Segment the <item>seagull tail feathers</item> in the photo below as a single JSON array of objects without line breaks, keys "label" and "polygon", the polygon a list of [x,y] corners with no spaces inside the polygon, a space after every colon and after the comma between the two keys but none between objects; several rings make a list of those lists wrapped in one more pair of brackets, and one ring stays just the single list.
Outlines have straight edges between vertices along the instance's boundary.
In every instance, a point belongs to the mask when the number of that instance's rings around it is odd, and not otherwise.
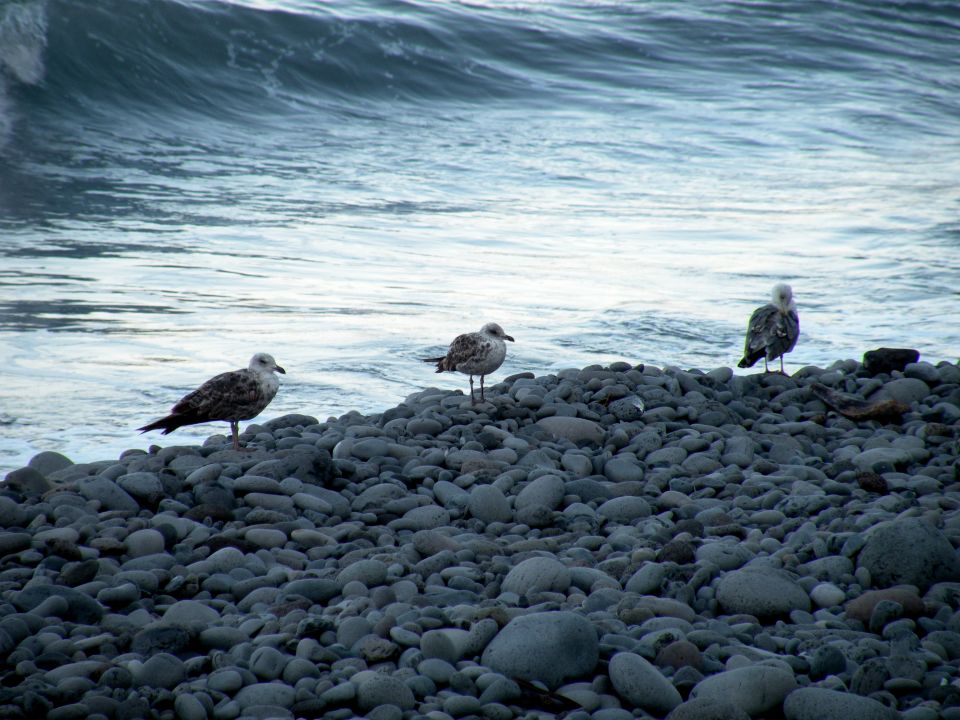
[{"label": "seagull tail feathers", "polygon": [[144,433],[153,430],[161,430],[162,434],[166,435],[184,425],[191,424],[196,421],[186,416],[182,415],[171,414],[137,429],[139,432]]},{"label": "seagull tail feathers", "polygon": [[764,352],[762,348],[760,351],[753,354],[745,354],[743,358],[738,363],[738,367],[743,368],[752,367],[758,360],[764,356]]},{"label": "seagull tail feathers", "polygon": [[439,373],[444,371],[448,369],[445,365],[446,356],[435,358],[422,359],[423,362],[432,364],[436,364],[437,368],[436,372]]}]

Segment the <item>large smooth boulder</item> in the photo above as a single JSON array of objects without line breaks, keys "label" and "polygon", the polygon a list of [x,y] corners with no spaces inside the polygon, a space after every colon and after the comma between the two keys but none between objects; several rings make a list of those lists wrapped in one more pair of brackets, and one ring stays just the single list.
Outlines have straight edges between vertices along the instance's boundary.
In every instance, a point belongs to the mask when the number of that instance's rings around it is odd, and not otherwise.
[{"label": "large smooth boulder", "polygon": [[658,716],[668,713],[683,702],[681,695],[669,680],[663,676],[657,668],[640,655],[628,652],[614,654],[609,663],[609,674],[612,685],[620,697],[633,707],[641,708]]},{"label": "large smooth boulder", "polygon": [[751,716],[758,716],[780,706],[788,695],[797,688],[796,681],[792,673],[781,668],[765,665],[752,665],[726,671],[704,678],[691,691],[690,697],[724,701],[736,705]]},{"label": "large smooth boulder", "polygon": [[871,531],[858,557],[858,565],[868,571],[875,588],[885,588],[897,585],[915,585],[923,592],[937,582],[960,580],[960,558],[948,539],[933,525],[919,518],[903,518],[878,525]]},{"label": "large smooth boulder", "polygon": [[566,679],[585,675],[594,670],[599,658],[599,644],[596,631],[591,623],[583,616],[567,611],[533,613],[517,617],[504,626],[487,646],[482,655],[482,664],[506,676],[541,681],[551,688],[556,688]]},{"label": "large smooth boulder", "polygon": [[786,615],[795,610],[810,611],[810,597],[790,574],[776,568],[761,566],[748,566],[742,569],[726,573],[718,583],[717,592],[717,599],[724,611],[731,614],[745,613],[760,618],[766,618]]},{"label": "large smooth boulder", "polygon": [[564,592],[568,589],[571,583],[571,574],[569,569],[555,558],[549,557],[532,557],[524,560],[511,569],[503,580],[502,587],[504,591],[513,592],[521,596],[543,591]]},{"label": "large smooth boulder", "polygon": [[786,720],[822,720],[830,718],[836,718],[844,720],[896,720],[900,717],[899,713],[874,699],[855,694],[817,687],[806,687],[794,691],[786,698],[783,708]]}]

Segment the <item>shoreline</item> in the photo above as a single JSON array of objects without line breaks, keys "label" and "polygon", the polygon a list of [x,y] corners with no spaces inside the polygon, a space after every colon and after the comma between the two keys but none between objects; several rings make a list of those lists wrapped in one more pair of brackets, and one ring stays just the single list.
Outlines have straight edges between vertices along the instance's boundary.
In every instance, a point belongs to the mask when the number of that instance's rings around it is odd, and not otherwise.
[{"label": "shoreline", "polygon": [[[0,716],[23,717],[40,710],[50,717],[131,717],[122,706],[151,717],[191,719],[254,717],[495,718],[531,717],[534,712],[600,720],[774,717],[802,720],[842,715],[848,720],[960,718],[960,442],[960,367],[950,363],[911,363],[902,371],[872,373],[855,361],[840,361],[828,368],[804,367],[793,375],[737,375],[728,367],[705,372],[614,363],[540,376],[522,373],[487,387],[488,402],[473,407],[465,394],[428,387],[380,414],[350,413],[324,421],[293,414],[245,427],[240,439],[256,449],[235,453],[225,435],[211,435],[203,445],[128,450],[118,459],[75,465],[56,453],[42,453],[0,485],[0,644],[8,649],[0,690]],[[851,395],[885,411],[880,421],[844,417],[858,408]]]}]

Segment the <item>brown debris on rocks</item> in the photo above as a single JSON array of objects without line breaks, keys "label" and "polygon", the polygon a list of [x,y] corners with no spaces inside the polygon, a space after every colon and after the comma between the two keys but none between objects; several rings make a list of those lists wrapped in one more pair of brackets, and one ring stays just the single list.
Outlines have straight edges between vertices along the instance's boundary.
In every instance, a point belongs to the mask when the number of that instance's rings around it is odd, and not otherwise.
[{"label": "brown debris on rocks", "polygon": [[813,383],[810,387],[811,391],[827,405],[846,417],[856,421],[876,420],[882,422],[898,422],[910,408],[903,402],[893,399],[885,399],[874,401],[868,401],[854,395],[834,390],[820,383]]}]

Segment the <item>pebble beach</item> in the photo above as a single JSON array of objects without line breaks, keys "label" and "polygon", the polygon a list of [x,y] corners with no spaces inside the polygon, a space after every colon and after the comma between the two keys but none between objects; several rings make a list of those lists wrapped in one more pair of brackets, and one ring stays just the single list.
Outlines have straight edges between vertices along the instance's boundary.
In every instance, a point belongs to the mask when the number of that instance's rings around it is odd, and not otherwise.
[{"label": "pebble beach", "polygon": [[[763,718],[795,720],[960,720],[960,366],[917,361],[884,373],[849,359],[784,375],[688,370],[616,363],[535,376],[525,372],[486,387],[486,402],[473,405],[465,393],[429,388],[378,414],[319,418],[300,413],[245,427],[239,452],[219,427],[202,446],[158,445],[100,462],[76,464],[56,452],[41,453],[0,483],[0,718],[219,720],[281,718],[453,719],[565,718],[569,720],[743,720]],[[855,421],[824,402],[821,389],[903,408],[896,417]]]}]

